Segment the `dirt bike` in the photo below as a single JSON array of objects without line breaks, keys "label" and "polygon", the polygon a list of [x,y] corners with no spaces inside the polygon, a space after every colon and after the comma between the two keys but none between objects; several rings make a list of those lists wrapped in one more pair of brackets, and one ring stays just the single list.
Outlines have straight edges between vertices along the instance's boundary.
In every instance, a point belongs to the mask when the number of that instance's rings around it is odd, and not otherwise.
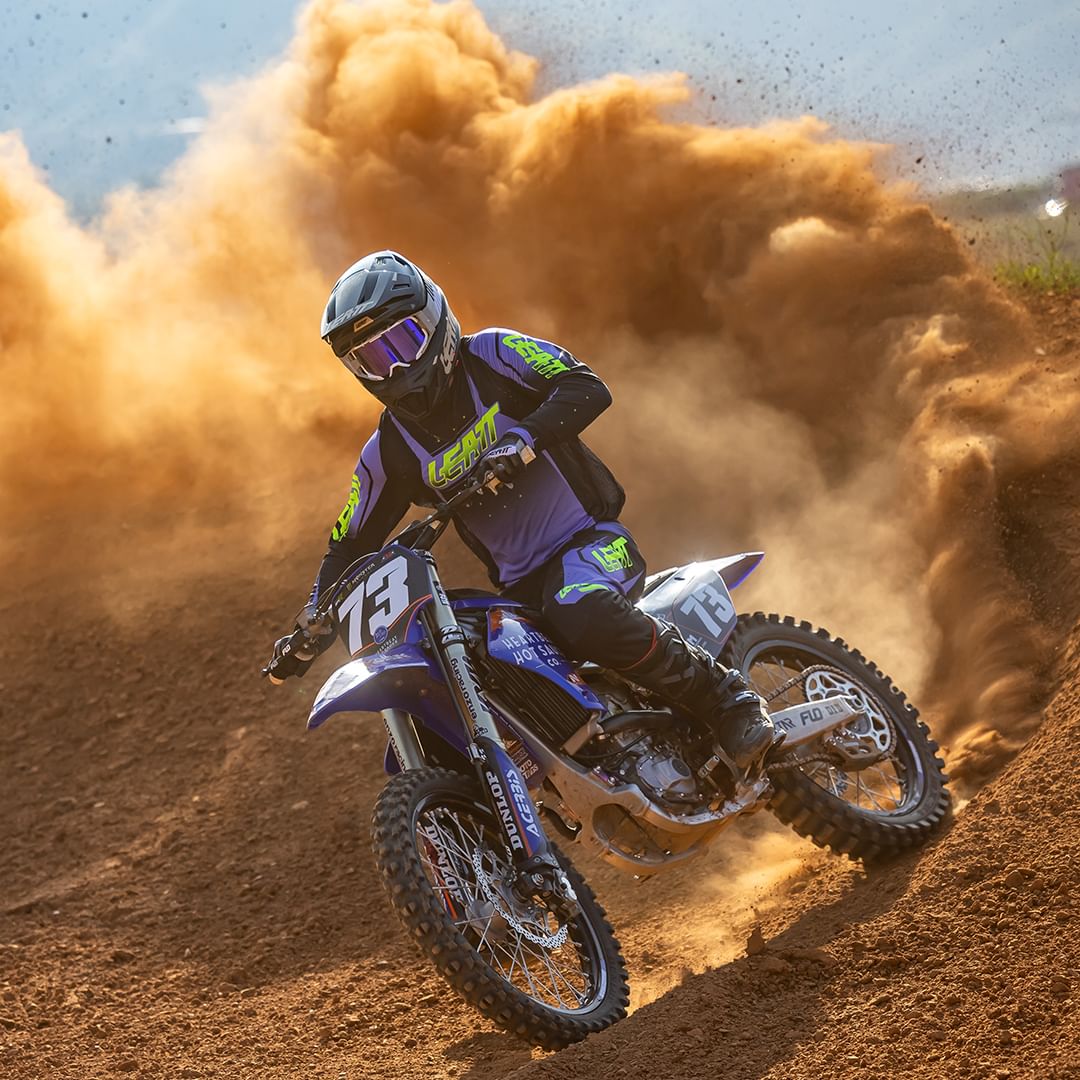
[{"label": "dirt bike", "polygon": [[[737,615],[729,594],[764,558],[759,551],[673,568],[648,578],[639,607],[727,665],[741,669],[769,705],[771,720],[784,739],[761,764],[744,773],[727,757],[706,720],[676,710],[617,672],[570,662],[548,637],[536,613],[502,596],[473,590],[444,590],[431,549],[463,502],[490,497],[479,480],[346,571],[316,612],[316,620],[337,630],[352,656],[321,688],[310,712],[309,729],[342,712],[382,712],[388,735],[385,765],[390,776],[373,809],[374,854],[391,905],[422,952],[461,996],[502,1028],[545,1048],[563,1047],[625,1016],[629,981],[618,943],[591,889],[547,835],[585,843],[606,861],[642,877],[698,856],[733,819],[767,805],[800,834],[853,857],[869,858],[910,848],[924,841],[946,817],[948,796],[937,748],[915,711],[878,668],[825,631],[770,614]],[[297,631],[286,646],[303,655],[311,632]]]}]

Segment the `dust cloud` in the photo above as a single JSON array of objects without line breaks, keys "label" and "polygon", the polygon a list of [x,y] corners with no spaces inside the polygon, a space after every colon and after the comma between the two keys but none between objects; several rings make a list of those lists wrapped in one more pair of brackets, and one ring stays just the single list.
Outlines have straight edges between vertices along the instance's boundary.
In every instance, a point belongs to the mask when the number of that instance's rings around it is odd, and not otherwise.
[{"label": "dust cloud", "polygon": [[282,502],[325,467],[347,479],[352,460],[340,445],[360,446],[375,410],[316,337],[327,288],[343,267],[367,250],[391,246],[418,260],[446,289],[466,329],[503,323],[555,338],[593,364],[613,386],[617,403],[590,435],[629,489],[628,518],[653,566],[760,544],[770,555],[746,601],[820,621],[859,645],[917,692],[969,783],[1024,741],[1047,692],[1042,631],[1009,564],[997,514],[1002,488],[1065,457],[1078,441],[1076,383],[1058,384],[1034,362],[1022,316],[972,267],[951,231],[906,191],[881,184],[874,168],[882,148],[836,140],[822,121],[806,117],[750,129],[701,126],[672,118],[689,93],[681,76],[641,80],[619,75],[538,97],[532,92],[538,64],[499,41],[468,1],[387,0],[369,4],[316,0],[302,11],[288,55],[253,80],[211,91],[211,123],[156,190],[117,192],[91,228],[74,224],[31,166],[16,133],[0,141],[0,509],[58,507],[77,486],[126,499],[174,495],[247,514],[244,492],[270,475]]}]

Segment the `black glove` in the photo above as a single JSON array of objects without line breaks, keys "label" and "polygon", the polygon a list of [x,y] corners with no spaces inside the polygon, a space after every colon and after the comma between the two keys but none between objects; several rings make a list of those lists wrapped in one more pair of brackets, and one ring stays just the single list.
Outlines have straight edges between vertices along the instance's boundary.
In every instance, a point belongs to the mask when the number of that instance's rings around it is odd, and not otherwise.
[{"label": "black glove", "polygon": [[274,684],[279,685],[291,676],[303,678],[313,660],[333,642],[334,630],[326,621],[317,617],[314,608],[309,605],[300,615],[293,633],[277,640],[274,647],[272,658],[263,672]]},{"label": "black glove", "polygon": [[480,459],[476,467],[476,474],[485,482],[492,478],[500,482],[507,482],[520,473],[528,463],[535,459],[535,452],[519,434],[509,433],[498,440]]},{"label": "black glove", "polygon": [[303,677],[316,655],[313,645],[304,636],[298,629],[292,634],[278,639],[275,644],[272,657],[264,672],[275,685],[279,685],[292,676]]}]

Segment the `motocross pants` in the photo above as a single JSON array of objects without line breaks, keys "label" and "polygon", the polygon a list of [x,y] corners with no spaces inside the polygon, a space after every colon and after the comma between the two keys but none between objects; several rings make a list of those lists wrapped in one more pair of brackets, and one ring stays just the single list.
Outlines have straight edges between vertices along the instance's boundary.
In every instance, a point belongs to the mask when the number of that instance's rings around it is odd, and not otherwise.
[{"label": "motocross pants", "polygon": [[580,532],[549,562],[506,591],[508,595],[540,611],[548,630],[569,658],[619,670],[630,667],[643,658],[653,647],[657,633],[656,623],[633,605],[644,586],[645,562],[630,534],[618,523],[604,523]]},{"label": "motocross pants", "polygon": [[646,565],[631,535],[619,523],[603,523],[577,534],[551,561],[507,592],[512,597],[540,610],[549,631],[571,660],[589,661],[620,672],[636,683],[714,723],[720,740],[737,766],[745,769],[773,745],[774,733],[761,701],[737,670],[724,668],[705,652],[686,643],[675,628],[663,626],[633,604],[642,593]]}]

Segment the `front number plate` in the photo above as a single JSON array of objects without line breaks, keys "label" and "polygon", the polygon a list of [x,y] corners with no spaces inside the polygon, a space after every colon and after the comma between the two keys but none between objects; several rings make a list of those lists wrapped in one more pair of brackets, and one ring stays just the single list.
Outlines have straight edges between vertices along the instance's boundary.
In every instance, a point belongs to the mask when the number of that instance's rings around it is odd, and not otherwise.
[{"label": "front number plate", "polygon": [[403,639],[412,617],[424,602],[431,599],[430,577],[426,563],[407,548],[391,545],[357,571],[343,587],[343,595],[334,604],[334,620],[351,654],[357,656],[389,648]]}]

